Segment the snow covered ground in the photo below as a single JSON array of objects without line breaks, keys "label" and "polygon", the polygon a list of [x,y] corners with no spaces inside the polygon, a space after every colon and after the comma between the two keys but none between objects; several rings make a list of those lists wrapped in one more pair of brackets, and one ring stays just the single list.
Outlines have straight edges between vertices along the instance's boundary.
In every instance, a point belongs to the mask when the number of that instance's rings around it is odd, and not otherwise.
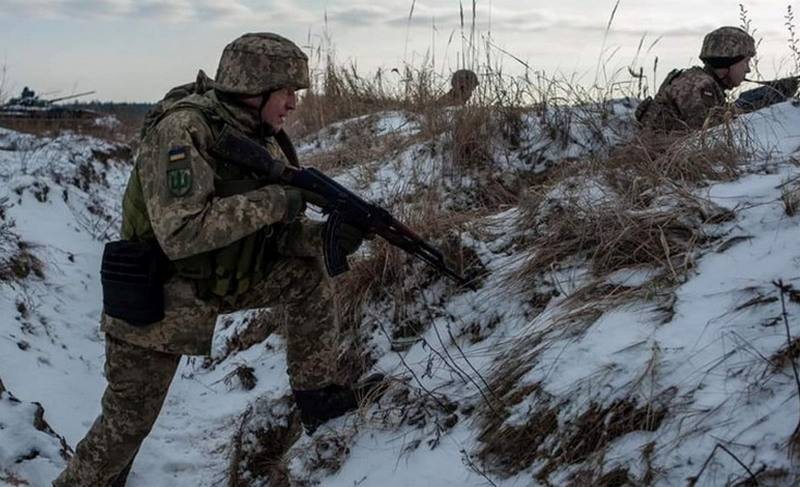
[{"label": "snow covered ground", "polygon": [[[776,280],[800,287],[800,216],[787,216],[784,200],[800,177],[800,107],[786,103],[741,118],[733,129],[750,136],[759,152],[744,164],[741,179],[699,187],[696,194],[734,212],[736,219],[706,226],[718,239],[700,248],[688,278],[674,289],[667,320],[660,300],[640,299],[611,307],[582,301],[580,291],[590,284],[585,272],[551,272],[559,296],[535,305],[503,285],[524,260],[515,245],[517,208],[503,209],[476,222],[461,240],[476,253],[487,272],[478,291],[457,290],[441,279],[417,289],[403,306],[404,320],[420,323],[420,332],[398,342],[397,304],[387,298],[368,302],[361,323],[377,369],[392,376],[392,385],[380,403],[325,425],[312,438],[302,435],[283,457],[292,479],[327,486],[512,486],[601,484],[598,476],[580,477],[588,469],[602,475],[621,471],[632,485],[682,485],[702,471],[696,485],[728,485],[749,478],[739,459],[765,485],[797,485],[799,461],[789,455],[789,439],[800,419],[800,399],[789,360],[779,361],[788,344]],[[95,139],[69,134],[54,138],[28,136],[0,129],[0,264],[26,254],[32,271],[0,282],[0,380],[9,392],[0,394],[0,485],[47,486],[65,464],[61,438],[73,449],[97,415],[103,387],[103,339],[99,332],[100,293],[98,269],[102,246],[118,230],[120,198],[130,167],[124,148]],[[259,419],[252,426],[286,422],[288,385],[283,340],[278,334],[241,352],[225,355],[226,339],[247,322],[243,313],[218,326],[213,366],[201,358],[184,357],[158,422],[138,454],[128,486],[228,486],[232,446],[249,407]],[[602,124],[579,108],[572,115],[558,114],[558,122],[567,128],[558,141],[550,138],[542,115],[523,116],[524,131],[513,148],[498,142],[490,171],[540,171],[542,164],[576,159],[629,137],[630,103],[613,105],[614,116]],[[374,200],[388,202],[434,182],[444,156],[422,141],[388,160],[361,161],[375,178],[364,182],[364,166],[343,172],[338,179]],[[523,457],[528,449],[543,453],[510,472],[482,463],[487,418],[494,407],[501,420],[494,429],[553,423],[547,435],[518,438],[509,448]],[[420,129],[413,116],[391,111],[373,121],[373,136],[417,136]],[[337,146],[341,127],[330,127],[298,146],[301,158]],[[612,435],[615,408],[633,399],[646,419]],[[510,360],[527,365],[516,383],[514,400],[494,386]],[[606,284],[645,288],[652,275],[637,268],[608,275]],[[798,295],[787,290],[785,297],[792,336],[800,336]],[[592,321],[570,328],[565,319],[578,306],[600,310]],[[241,366],[251,367],[257,380],[252,391],[242,387],[234,373]],[[594,432],[580,429],[590,412],[603,412],[606,426]],[[593,435],[611,435],[599,455],[586,447]],[[36,428],[36,402],[41,404],[51,432]],[[559,449],[587,453],[556,456]]]}]

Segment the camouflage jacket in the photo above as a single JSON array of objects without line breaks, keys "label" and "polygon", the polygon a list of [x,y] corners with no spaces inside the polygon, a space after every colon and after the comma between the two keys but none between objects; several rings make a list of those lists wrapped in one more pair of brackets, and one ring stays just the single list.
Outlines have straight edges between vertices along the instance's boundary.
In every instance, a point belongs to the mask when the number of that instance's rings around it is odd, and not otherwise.
[{"label": "camouflage jacket", "polygon": [[[259,138],[259,121],[255,112],[221,101],[212,90],[202,94],[194,94],[176,103],[143,139],[127,189],[123,206],[122,238],[145,240],[154,238],[171,261],[178,263],[207,262],[206,256],[216,256],[225,253],[235,259],[244,254],[248,254],[247,267],[259,267],[255,275],[251,269],[239,269],[238,284],[252,285],[254,280],[267,278],[267,261],[275,256],[264,254],[317,255],[321,252],[321,232],[318,225],[304,221],[288,225],[279,224],[286,214],[287,201],[284,186],[268,185],[229,195],[220,193],[220,181],[257,179],[231,163],[215,157],[211,150],[215,136],[224,124],[229,124],[247,135],[263,141],[275,158],[286,158],[273,137]],[[222,293],[201,295],[197,286],[216,276],[219,270],[212,267],[222,259],[213,258],[211,267],[202,264],[197,276],[178,271],[165,285],[165,319],[151,325],[140,327],[103,315],[102,330],[117,338],[143,347],[167,352],[198,355],[208,353],[217,316],[222,306],[230,309],[234,301],[223,302]],[[243,265],[240,258],[230,265],[234,273]],[[258,245],[269,251],[258,251]]]},{"label": "camouflage jacket", "polygon": [[719,124],[734,110],[727,102],[724,88],[709,69],[701,67],[694,67],[686,70],[676,70],[670,73],[660,87],[655,97],[644,101],[637,110],[636,119],[647,129],[663,131],[694,130]]}]

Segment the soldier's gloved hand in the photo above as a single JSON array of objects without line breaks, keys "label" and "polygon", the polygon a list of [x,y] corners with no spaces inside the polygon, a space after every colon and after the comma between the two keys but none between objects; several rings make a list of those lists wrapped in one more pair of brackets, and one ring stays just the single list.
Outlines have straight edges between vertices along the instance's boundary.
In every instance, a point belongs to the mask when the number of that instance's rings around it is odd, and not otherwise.
[{"label": "soldier's gloved hand", "polygon": [[774,81],[772,85],[776,90],[780,92],[783,96],[787,98],[795,96],[796,93],[800,84],[800,78],[796,77],[787,77]]},{"label": "soldier's gloved hand", "polygon": [[285,215],[282,221],[285,223],[290,223],[295,221],[302,217],[306,208],[306,204],[301,190],[291,187],[284,187],[287,202]]},{"label": "soldier's gloved hand", "polygon": [[318,194],[311,191],[301,190],[304,199],[307,203],[315,206],[321,208],[326,208],[329,204],[327,200]]},{"label": "soldier's gloved hand", "polygon": [[357,251],[362,244],[367,235],[365,232],[354,226],[346,223],[343,223],[340,228],[339,235],[339,239],[338,243],[343,252],[347,255],[349,255]]}]

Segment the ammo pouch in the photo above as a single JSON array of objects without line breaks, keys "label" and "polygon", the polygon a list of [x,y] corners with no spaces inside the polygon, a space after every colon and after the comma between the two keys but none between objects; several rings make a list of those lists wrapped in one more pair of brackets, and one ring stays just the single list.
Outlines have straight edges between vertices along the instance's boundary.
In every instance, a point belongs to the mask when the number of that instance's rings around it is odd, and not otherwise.
[{"label": "ammo pouch", "polygon": [[123,241],[108,242],[105,246],[101,267],[104,312],[109,316],[124,320],[135,326],[142,326],[161,321],[164,317],[164,283],[168,274],[169,262],[156,242]]}]

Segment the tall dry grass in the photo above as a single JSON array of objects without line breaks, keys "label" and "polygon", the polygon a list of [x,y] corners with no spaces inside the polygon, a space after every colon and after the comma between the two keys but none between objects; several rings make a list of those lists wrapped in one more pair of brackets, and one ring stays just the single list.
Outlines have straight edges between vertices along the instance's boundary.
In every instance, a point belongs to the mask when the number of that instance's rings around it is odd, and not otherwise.
[{"label": "tall dry grass", "polygon": [[703,228],[709,223],[720,223],[734,217],[731,213],[695,195],[693,190],[708,181],[733,179],[738,175],[740,162],[744,157],[745,149],[729,140],[715,138],[704,140],[692,135],[674,134],[657,139],[638,140],[611,151],[609,156],[590,163],[568,164],[556,171],[547,184],[530,188],[523,203],[519,226],[523,235],[533,235],[523,246],[532,255],[513,280],[525,282],[526,276],[548,270],[571,257],[587,259],[595,276],[602,276],[627,267],[648,266],[668,270],[677,283],[693,266],[696,247],[708,242]]}]

